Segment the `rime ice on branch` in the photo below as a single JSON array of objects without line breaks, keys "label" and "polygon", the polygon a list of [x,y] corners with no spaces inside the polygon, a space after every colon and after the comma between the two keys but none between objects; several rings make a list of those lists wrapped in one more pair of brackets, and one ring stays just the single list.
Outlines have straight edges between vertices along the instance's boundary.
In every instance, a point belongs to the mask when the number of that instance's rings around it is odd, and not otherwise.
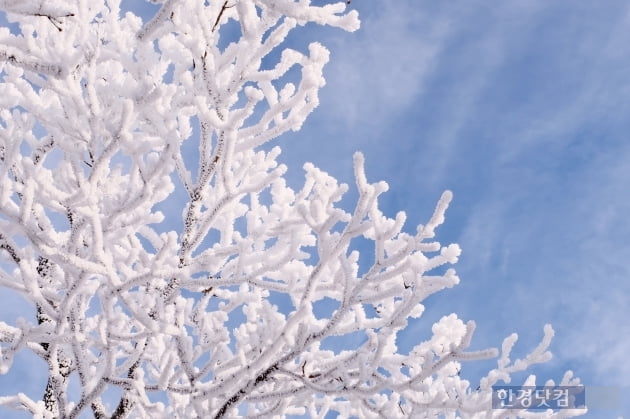
[{"label": "rime ice on branch", "polygon": [[[295,414],[322,417],[335,410],[343,417],[427,417],[440,414],[470,418],[490,416],[490,386],[533,364],[547,360],[552,328],[546,328],[544,341],[527,358],[513,362],[508,357],[516,336],[506,339],[497,365],[474,391],[458,374],[461,362],[498,356],[498,350],[467,351],[476,324],[448,315],[433,326],[433,337],[404,356],[396,348],[396,335],[411,318],[422,316],[425,297],[459,282],[453,269],[433,269],[456,262],[461,249],[456,244],[442,246],[433,238],[452,196],[444,192],[432,218],[413,235],[403,232],[404,212],[390,220],[378,210],[378,199],[388,185],[367,182],[362,154],[355,155],[354,168],[359,197],[351,213],[336,206],[348,188],[308,163],[304,187],[296,193],[283,180],[286,168],[276,162],[280,150],[259,147],[290,130],[298,130],[318,102],[328,50],[314,42],[303,52],[281,46],[294,28],[313,23],[355,31],[360,23],[344,2],[314,7],[309,0],[166,0],[148,21],[120,9],[120,1],[1,1],[0,5],[20,33],[0,27],[0,286],[31,303],[35,317],[11,323],[0,321],[0,373],[6,374],[19,351],[30,351],[46,363],[48,379],[40,396],[0,394],[0,407],[26,410],[37,417],[77,417],[87,409],[96,417],[276,417]],[[326,338],[347,336],[360,330],[366,337],[356,350],[325,350]],[[360,237],[373,241],[373,266],[359,275],[359,252],[352,247]],[[328,318],[316,315],[315,306],[326,299],[336,306]],[[186,203],[180,208],[174,196],[184,196]],[[81,394],[71,392],[73,379]],[[574,383],[568,374],[562,384]]]}]

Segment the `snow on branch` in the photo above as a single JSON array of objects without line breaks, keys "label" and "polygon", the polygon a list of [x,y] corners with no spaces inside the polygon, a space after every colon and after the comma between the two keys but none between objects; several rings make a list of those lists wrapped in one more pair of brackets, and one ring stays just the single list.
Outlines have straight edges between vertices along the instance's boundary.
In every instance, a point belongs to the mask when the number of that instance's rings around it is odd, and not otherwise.
[{"label": "snow on branch", "polygon": [[75,16],[73,9],[68,5],[69,1],[41,0],[0,0],[0,10],[23,15],[42,16],[50,18],[58,18]]},{"label": "snow on branch", "polygon": [[[475,325],[450,314],[434,324],[431,337],[402,354],[396,338],[423,314],[427,296],[455,285],[460,281],[452,267],[462,251],[456,244],[441,245],[435,238],[453,194],[443,193],[431,219],[408,234],[404,211],[388,218],[380,209],[379,200],[388,189],[386,182],[370,182],[362,153],[353,156],[357,202],[341,202],[350,188],[308,162],[304,166],[304,184],[297,192],[286,185],[287,166],[278,163],[280,149],[260,146],[291,130],[298,130],[317,104],[329,51],[317,41],[291,50],[284,41],[308,22],[355,31],[359,25],[357,13],[344,2],[315,6],[309,0],[163,1],[154,16],[140,17],[122,9],[120,1],[0,1],[0,7],[21,27],[21,36],[0,29],[0,287],[23,298],[32,307],[32,319],[0,319],[0,374],[22,367],[16,355],[25,350],[40,358],[47,380],[40,398],[19,393],[0,396],[1,407],[24,410],[36,417],[267,417],[297,415],[320,417],[336,412],[343,417],[423,417],[427,412],[469,418],[489,417],[489,386],[533,364],[549,359],[550,327],[539,347],[523,359],[511,363],[509,353],[517,337],[506,338],[500,355],[496,349],[469,350]],[[498,364],[476,391],[458,374],[463,363],[499,356]],[[568,374],[563,382],[577,382]]]},{"label": "snow on branch", "polygon": [[56,77],[63,77],[65,73],[65,69],[61,65],[41,62],[33,58],[23,56],[19,52],[9,48],[4,47],[0,45],[0,60],[21,68],[30,71]]}]

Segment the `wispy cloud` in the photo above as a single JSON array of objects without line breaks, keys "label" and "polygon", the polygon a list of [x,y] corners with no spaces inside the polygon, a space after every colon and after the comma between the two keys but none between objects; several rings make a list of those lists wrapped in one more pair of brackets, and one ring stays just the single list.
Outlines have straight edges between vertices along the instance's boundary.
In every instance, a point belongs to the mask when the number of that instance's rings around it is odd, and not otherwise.
[{"label": "wispy cloud", "polygon": [[333,53],[327,72],[328,85],[322,94],[327,98],[325,113],[327,120],[349,127],[373,129],[386,123],[412,104],[422,92],[427,78],[434,69],[435,57],[440,53],[450,29],[450,19],[446,14],[437,19],[424,9],[410,2],[400,2],[395,4],[383,4],[371,12],[362,13],[362,28],[351,36],[337,36],[328,40]]},{"label": "wispy cloud", "polygon": [[[518,330],[527,348],[539,337],[543,322],[553,322],[557,331],[554,367],[564,369],[572,365],[588,384],[620,385],[629,372],[625,360],[630,334],[622,319],[628,318],[630,233],[629,144],[630,120],[630,55],[626,46],[630,35],[628,4],[615,1],[606,4],[542,1],[485,5],[481,2],[443,6],[403,1],[364,15],[363,32],[333,42],[333,57],[328,69],[328,89],[323,95],[322,109],[314,120],[332,125],[312,127],[343,137],[344,144],[322,138],[318,147],[336,154],[350,147],[366,150],[368,174],[388,180],[392,188],[384,205],[407,210],[414,221],[432,205],[424,197],[446,187],[454,189],[455,198],[441,234],[458,239],[464,251],[458,268],[463,283],[439,300],[438,310],[457,310],[479,321],[479,340],[498,343],[507,331]],[[317,161],[317,152],[308,156]]]}]

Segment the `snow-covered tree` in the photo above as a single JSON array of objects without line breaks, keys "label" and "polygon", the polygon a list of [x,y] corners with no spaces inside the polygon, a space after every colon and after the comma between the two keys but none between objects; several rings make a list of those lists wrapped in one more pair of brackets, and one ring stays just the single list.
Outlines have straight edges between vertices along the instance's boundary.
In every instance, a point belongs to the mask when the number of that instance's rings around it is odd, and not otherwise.
[{"label": "snow-covered tree", "polygon": [[[490,408],[491,385],[510,382],[510,374],[548,359],[552,328],[545,327],[543,341],[526,358],[514,361],[508,357],[517,335],[508,337],[500,350],[467,351],[476,325],[450,314],[433,326],[433,336],[402,355],[396,347],[396,334],[423,313],[423,299],[459,282],[454,270],[443,266],[456,262],[461,249],[455,244],[443,246],[433,238],[452,196],[445,191],[431,219],[414,234],[403,232],[404,212],[390,220],[378,209],[378,199],[388,185],[367,181],[362,154],[355,154],[354,169],[359,198],[350,212],[338,204],[348,187],[306,162],[304,187],[296,192],[284,182],[285,166],[276,163],[280,150],[267,144],[285,132],[298,130],[316,105],[329,52],[317,42],[305,51],[290,49],[283,43],[294,28],[315,23],[353,31],[359,28],[358,16],[345,2],[315,6],[308,0],[163,0],[150,20],[121,9],[120,0],[0,0],[0,7],[13,25],[0,30],[0,286],[19,294],[33,306],[33,318],[0,323],[0,374],[10,370],[19,351],[31,351],[47,364],[48,380],[39,400],[21,393],[0,395],[0,407],[26,410],[36,417],[224,417],[321,417],[335,411],[342,417],[505,417],[519,413]],[[498,365],[476,386],[460,377],[461,362],[498,357]],[[334,350],[324,344],[328,338],[345,336],[362,331],[365,340],[354,350]],[[372,266],[360,275],[357,239],[373,242]],[[544,417],[572,417],[583,411],[564,410]],[[314,309],[325,301],[330,309],[327,317]],[[578,383],[567,373],[561,384]]]}]

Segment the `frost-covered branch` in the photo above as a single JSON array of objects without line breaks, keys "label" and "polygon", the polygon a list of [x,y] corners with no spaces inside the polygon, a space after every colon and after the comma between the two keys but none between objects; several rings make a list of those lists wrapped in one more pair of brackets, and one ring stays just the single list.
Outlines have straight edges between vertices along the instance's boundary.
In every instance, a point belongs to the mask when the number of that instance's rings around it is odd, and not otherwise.
[{"label": "frost-covered branch", "polygon": [[[0,29],[0,286],[31,303],[35,318],[13,322],[0,320],[0,374],[15,368],[16,354],[29,350],[45,362],[48,377],[38,398],[18,393],[0,396],[0,406],[25,410],[38,417],[80,417],[89,409],[94,417],[210,417],[311,415],[318,418],[335,411],[346,417],[419,417],[441,413],[469,418],[490,416],[489,387],[546,358],[552,329],[529,357],[511,363],[508,355],[516,337],[506,339],[498,364],[474,391],[458,374],[463,362],[498,356],[497,350],[468,351],[475,322],[464,323],[452,314],[435,323],[432,337],[401,355],[395,337],[424,312],[423,301],[432,294],[455,285],[460,281],[451,266],[461,254],[456,243],[444,246],[434,239],[453,194],[444,192],[432,217],[413,234],[405,231],[406,215],[402,212],[390,219],[379,210],[379,199],[388,189],[386,182],[369,183],[361,153],[354,157],[357,202],[340,204],[349,188],[307,162],[304,185],[298,192],[287,186],[284,176],[288,168],[278,163],[279,149],[265,144],[290,130],[298,130],[316,106],[329,51],[318,42],[291,50],[283,45],[292,32],[311,22],[356,31],[359,17],[342,2],[317,7],[307,0],[163,1],[155,15],[144,19],[122,9],[119,1],[0,1],[0,7],[21,30]],[[357,242],[374,244],[360,264]],[[359,334],[360,342],[352,347],[332,341],[348,342]],[[75,382],[81,394],[69,394]]]},{"label": "frost-covered branch", "polygon": [[32,0],[0,0],[0,10],[21,15],[42,16],[53,18],[57,18],[74,16],[73,8],[69,6],[70,1]]}]

